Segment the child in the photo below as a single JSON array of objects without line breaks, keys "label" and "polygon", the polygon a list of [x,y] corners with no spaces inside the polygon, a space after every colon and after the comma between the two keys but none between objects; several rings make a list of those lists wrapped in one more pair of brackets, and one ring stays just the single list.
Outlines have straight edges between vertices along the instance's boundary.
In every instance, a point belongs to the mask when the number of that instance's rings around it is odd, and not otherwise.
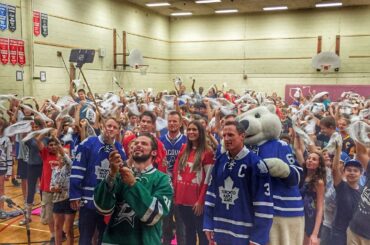
[{"label": "child", "polygon": [[[11,176],[12,174],[12,159],[11,155],[12,149],[12,145],[10,139],[6,136],[3,135],[4,130],[7,126],[7,122],[4,118],[0,118],[0,196],[4,195],[4,188],[5,176]],[[4,202],[0,200],[0,219],[5,219],[7,218],[7,214],[4,210]]]},{"label": "child", "polygon": [[74,244],[73,223],[75,216],[76,211],[72,210],[70,206],[69,195],[69,180],[71,173],[71,167],[72,161],[64,151],[60,144],[58,144],[58,164],[52,167],[52,176],[50,185],[50,189],[53,193],[53,204],[54,202],[53,210],[53,214],[55,222],[55,244],[58,245],[62,244],[63,226],[65,227],[65,231],[67,236],[67,244],[70,245]]}]

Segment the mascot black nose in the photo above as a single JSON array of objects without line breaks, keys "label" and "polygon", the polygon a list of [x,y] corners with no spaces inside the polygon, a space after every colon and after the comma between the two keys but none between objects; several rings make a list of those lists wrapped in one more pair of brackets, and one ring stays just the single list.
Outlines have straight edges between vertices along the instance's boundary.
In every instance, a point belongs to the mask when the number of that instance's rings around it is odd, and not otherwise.
[{"label": "mascot black nose", "polygon": [[249,126],[249,121],[247,120],[243,120],[241,122],[240,120],[240,124],[245,128],[243,129],[247,130]]}]

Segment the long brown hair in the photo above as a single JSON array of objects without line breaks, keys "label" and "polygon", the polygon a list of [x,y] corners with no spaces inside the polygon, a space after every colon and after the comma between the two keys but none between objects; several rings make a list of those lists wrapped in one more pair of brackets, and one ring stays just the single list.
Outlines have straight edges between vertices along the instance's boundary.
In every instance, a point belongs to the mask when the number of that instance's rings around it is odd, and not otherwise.
[{"label": "long brown hair", "polygon": [[[198,143],[196,149],[195,158],[192,171],[199,171],[201,168],[202,154],[207,150],[209,150],[209,146],[207,145],[206,138],[206,133],[204,128],[201,123],[197,120],[192,120],[188,125],[188,127],[193,124],[198,129],[199,135],[197,142]],[[179,162],[179,168],[180,170],[184,170],[187,161],[193,148],[193,142],[188,139],[186,145],[185,151],[183,153],[180,157]]]},{"label": "long brown hair", "polygon": [[[324,159],[321,152],[319,152],[315,151],[308,154],[316,154],[319,158],[319,165],[316,170],[308,184],[309,191],[310,190],[315,190],[316,185],[320,179],[321,180],[324,182],[324,186],[326,186],[326,168],[325,164]],[[306,178],[308,171],[305,163],[303,166],[304,177]]]}]

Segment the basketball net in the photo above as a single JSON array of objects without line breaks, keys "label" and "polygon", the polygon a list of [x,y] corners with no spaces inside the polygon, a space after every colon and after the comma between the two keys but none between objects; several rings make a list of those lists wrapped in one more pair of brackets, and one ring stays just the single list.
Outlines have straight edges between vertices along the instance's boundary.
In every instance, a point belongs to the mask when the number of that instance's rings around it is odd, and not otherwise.
[{"label": "basketball net", "polygon": [[327,64],[323,64],[325,65],[321,65],[321,71],[324,73],[328,73],[331,67],[331,65]]},{"label": "basketball net", "polygon": [[149,65],[139,65],[137,64],[134,66],[136,70],[139,70],[141,76],[142,75],[146,75],[147,73],[147,72]]}]

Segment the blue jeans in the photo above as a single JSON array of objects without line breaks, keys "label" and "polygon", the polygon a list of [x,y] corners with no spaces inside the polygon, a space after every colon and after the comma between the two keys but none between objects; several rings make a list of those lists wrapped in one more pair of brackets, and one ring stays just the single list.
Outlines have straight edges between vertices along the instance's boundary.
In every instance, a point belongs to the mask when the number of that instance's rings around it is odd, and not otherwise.
[{"label": "blue jeans", "polygon": [[320,239],[321,239],[320,244],[321,245],[332,245],[331,240],[331,235],[332,229],[324,225],[322,225]]},{"label": "blue jeans", "polygon": [[193,211],[191,206],[187,206],[179,205],[178,208],[179,208],[179,212],[184,223],[185,227],[185,229],[186,245],[195,245],[197,240],[196,241],[196,237],[198,234],[199,244],[200,245],[208,245],[208,241],[203,230],[203,215],[199,216],[196,216]]},{"label": "blue jeans", "polygon": [[104,222],[104,216],[97,213],[97,211],[92,209],[81,207],[79,214],[79,232],[80,234],[79,245],[88,245],[92,244],[92,239],[94,236],[95,230],[99,231],[98,232],[98,245],[102,243],[103,232],[104,233],[106,225]]}]

